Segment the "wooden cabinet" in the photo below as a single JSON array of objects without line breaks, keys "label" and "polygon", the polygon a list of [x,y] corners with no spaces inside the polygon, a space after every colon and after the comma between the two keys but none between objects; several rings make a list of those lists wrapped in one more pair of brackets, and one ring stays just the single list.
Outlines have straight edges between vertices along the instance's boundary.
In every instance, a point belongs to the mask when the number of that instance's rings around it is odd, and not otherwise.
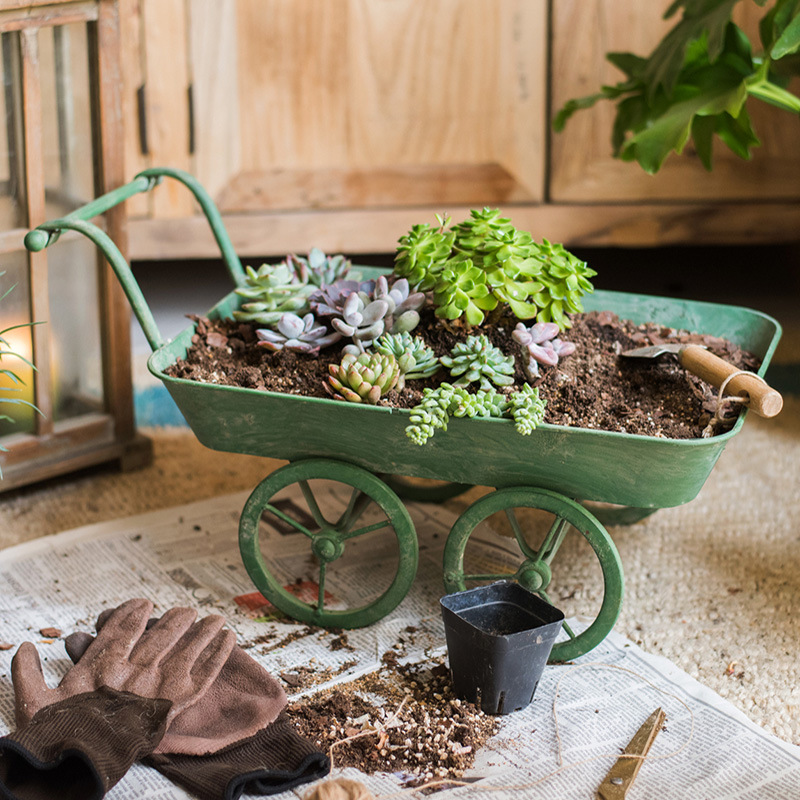
[{"label": "wooden cabinet", "polygon": [[[766,142],[748,163],[718,148],[714,173],[707,173],[693,156],[671,158],[657,177],[610,158],[611,104],[575,115],[563,135],[551,132],[548,120],[564,100],[590,92],[618,77],[603,55],[614,48],[646,53],[666,30],[661,5],[630,0],[294,0],[122,0],[126,172],[129,177],[144,166],[167,165],[185,168],[197,175],[219,203],[238,251],[243,255],[275,255],[316,245],[332,251],[386,252],[413,222],[432,221],[435,212],[464,215],[471,206],[498,205],[535,234],[575,244],[642,245],[790,240],[798,238],[800,214],[800,121],[781,111],[760,107],[753,117]],[[131,257],[147,259],[214,256],[214,243],[184,191],[172,185],[129,204]],[[762,10],[752,4],[740,4],[750,26]]]},{"label": "wooden cabinet", "polygon": [[[0,50],[4,92],[0,97],[5,124],[0,132],[0,251],[2,258],[0,292],[12,290],[0,306],[0,329],[9,329],[9,348],[29,360],[4,359],[1,367],[15,371],[25,384],[9,383],[7,374],[0,374],[0,389],[6,397],[19,397],[37,406],[41,414],[19,405],[0,407],[12,420],[0,419],[0,492],[112,459],[130,465],[148,460],[150,444],[135,432],[130,365],[130,313],[118,283],[89,240],[66,234],[46,252],[28,253],[22,245],[27,230],[50,219],[64,215],[123,181],[118,20],[115,0],[82,0],[78,2],[0,2]],[[112,237],[125,247],[122,209],[116,209],[102,222]]]}]

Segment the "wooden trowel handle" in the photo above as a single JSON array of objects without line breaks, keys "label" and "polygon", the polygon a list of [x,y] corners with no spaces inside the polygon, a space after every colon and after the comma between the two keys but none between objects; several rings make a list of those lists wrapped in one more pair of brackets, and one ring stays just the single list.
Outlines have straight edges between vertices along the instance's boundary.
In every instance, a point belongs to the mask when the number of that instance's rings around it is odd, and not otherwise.
[{"label": "wooden trowel handle", "polygon": [[[750,374],[741,374],[731,379],[726,386],[726,394],[750,397],[746,406],[761,417],[773,417],[781,411],[783,403],[782,395],[766,383]],[[727,377],[738,371],[736,367],[720,358],[704,348],[696,345],[688,345],[680,351],[679,358],[681,365],[690,372],[714,386],[719,388]]]}]

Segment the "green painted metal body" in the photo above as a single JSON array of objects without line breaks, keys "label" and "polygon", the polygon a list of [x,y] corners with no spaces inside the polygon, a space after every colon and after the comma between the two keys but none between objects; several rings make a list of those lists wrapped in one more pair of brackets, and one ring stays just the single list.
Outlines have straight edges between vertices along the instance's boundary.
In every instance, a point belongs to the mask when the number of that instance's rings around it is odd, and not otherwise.
[{"label": "green painted metal body", "polygon": [[[347,461],[375,472],[447,480],[452,482],[500,487],[526,485],[552,489],[571,497],[648,508],[682,505],[697,495],[728,440],[742,428],[743,416],[729,433],[709,439],[672,440],[543,424],[529,436],[518,435],[511,421],[499,419],[453,419],[445,432],[419,447],[404,435],[410,411],[206,384],[169,377],[165,371],[188,351],[193,330],[188,329],[151,356],[148,368],[164,383],[198,439],[212,449],[293,460],[310,457],[328,457]],[[650,321],[724,336],[764,358],[763,373],[777,342],[780,327],[768,316],[742,308],[597,290],[586,307],[609,310],[638,322]],[[211,317],[226,317],[237,307],[240,298],[232,292],[212,309]]]}]

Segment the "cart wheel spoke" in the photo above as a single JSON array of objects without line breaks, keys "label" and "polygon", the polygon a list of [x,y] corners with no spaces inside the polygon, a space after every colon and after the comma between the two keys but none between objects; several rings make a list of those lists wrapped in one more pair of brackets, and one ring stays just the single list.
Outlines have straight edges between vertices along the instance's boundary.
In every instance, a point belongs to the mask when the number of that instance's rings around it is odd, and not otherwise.
[{"label": "cart wheel spoke", "polygon": [[522,552],[527,558],[537,560],[537,554],[529,546],[517,518],[513,508],[505,508],[505,514],[510,524],[515,538]]},{"label": "cart wheel spoke", "polygon": [[390,524],[388,520],[384,519],[375,523],[351,530],[347,531],[341,531],[338,538],[342,541],[357,537],[365,534],[387,528]]},{"label": "cart wheel spoke", "polygon": [[264,510],[269,512],[290,526],[310,539],[314,539],[314,533],[311,532],[298,521],[273,505],[267,504],[264,508]]},{"label": "cart wheel spoke", "polygon": [[[599,644],[614,626],[620,611],[624,585],[621,562],[616,547],[602,524],[579,503],[554,491],[529,487],[499,489],[480,498],[465,510],[452,527],[444,551],[444,589],[449,593],[466,590],[468,581],[514,579],[553,606],[551,596],[575,601],[581,614],[587,614],[586,602],[594,606],[595,617],[585,630],[577,631],[565,624],[564,629],[569,638],[553,646],[551,661],[568,661],[584,654]],[[499,548],[493,548],[491,535],[487,540],[484,523],[494,515],[503,513],[508,520],[522,553],[517,555],[516,572],[511,564],[515,557]],[[552,514],[554,519],[537,551],[532,551],[522,533],[524,518],[517,510],[536,509]],[[580,581],[571,592],[563,593],[554,591],[554,586],[566,584],[559,576],[570,576],[570,556],[576,552],[587,565],[588,570],[599,564],[602,582],[587,576],[587,590]],[[465,552],[473,534],[479,527],[481,531],[470,550],[470,565],[487,564],[500,557],[503,561],[484,571],[473,566],[465,570]],[[499,572],[507,563],[511,574],[501,576]]]},{"label": "cart wheel spoke", "polygon": [[344,531],[359,519],[372,502],[372,499],[362,491],[354,489],[352,493],[347,507],[337,521],[335,526],[337,530]]},{"label": "cart wheel spoke", "polygon": [[556,517],[540,547],[538,552],[535,556],[536,560],[540,560],[549,565],[555,556],[563,541],[569,524],[567,520],[560,517]]},{"label": "cart wheel spoke", "polygon": [[309,511],[315,522],[321,527],[329,527],[329,523],[321,512],[310,486],[306,480],[300,480],[298,483],[308,506]]},{"label": "cart wheel spoke", "polygon": [[[246,569],[257,588],[278,610],[299,621],[324,627],[355,628],[372,624],[393,610],[404,598],[415,577],[418,560],[418,546],[413,523],[405,507],[394,492],[369,471],[345,462],[319,458],[293,462],[273,472],[258,485],[247,500],[239,522],[239,547]],[[280,564],[282,538],[278,532],[260,525],[263,514],[272,514],[310,539],[309,555],[318,565],[318,586],[311,598],[300,593],[294,584],[304,585],[303,574],[294,574]],[[280,510],[284,499],[292,500],[292,489],[306,501],[309,514],[320,528],[315,533]],[[375,579],[375,592],[367,599],[349,593],[350,570],[357,575],[369,571],[369,580]],[[355,524],[368,508],[378,511],[376,516]],[[342,513],[329,511],[331,501],[346,505]],[[310,561],[299,558],[292,561],[305,572]],[[347,580],[337,581],[336,570],[348,569]],[[366,553],[372,560],[364,568],[359,557]],[[336,526],[327,520],[339,516]]]}]

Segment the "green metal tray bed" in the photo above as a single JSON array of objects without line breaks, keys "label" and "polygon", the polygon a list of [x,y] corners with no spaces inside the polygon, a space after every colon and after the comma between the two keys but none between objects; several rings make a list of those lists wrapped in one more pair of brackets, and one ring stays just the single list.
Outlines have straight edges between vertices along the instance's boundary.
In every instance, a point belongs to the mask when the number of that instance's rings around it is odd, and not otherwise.
[{"label": "green metal tray bed", "polygon": [[[543,424],[529,436],[520,436],[509,419],[451,419],[447,431],[420,447],[404,436],[410,411],[189,381],[169,376],[166,370],[188,352],[194,326],[165,343],[127,262],[109,237],[89,220],[137,193],[150,190],[165,177],[179,180],[191,190],[206,215],[235,287],[243,284],[245,275],[212,199],[193,177],[176,169],[148,169],[130,182],[64,217],[39,226],[25,237],[27,249],[38,252],[54,242],[62,230],[78,230],[97,244],[115,272],[152,349],[148,369],[163,382],[200,443],[214,450],[285,459],[291,463],[272,472],[254,489],[240,516],[239,541],[243,562],[256,587],[274,606],[295,619],[324,627],[355,628],[373,623],[392,611],[407,594],[418,568],[418,543],[414,526],[401,498],[440,500],[476,485],[494,488],[466,509],[451,528],[444,550],[443,575],[445,592],[457,591],[484,580],[513,579],[552,602],[548,589],[555,560],[568,534],[582,536],[593,550],[602,573],[602,602],[589,627],[554,646],[551,660],[570,660],[594,648],[612,628],[621,609],[624,580],[619,554],[604,524],[635,521],[656,509],[684,504],[697,495],[729,440],[743,428],[745,412],[729,432],[709,439],[674,440]],[[584,300],[587,309],[607,310],[638,323],[649,321],[724,337],[761,357],[763,375],[780,338],[780,325],[768,316],[746,308],[598,290]],[[396,566],[385,590],[367,603],[346,609],[326,607],[326,574],[343,555],[351,540],[390,528],[396,539]],[[259,524],[265,514],[307,537],[317,576],[315,598],[301,597],[272,574],[259,544]],[[472,534],[485,520],[498,512],[505,517],[521,554],[515,569],[487,573],[470,572],[464,558]],[[350,503],[336,520],[326,520],[314,496],[315,481],[325,479],[350,486]],[[297,484],[308,504],[302,521],[272,501],[282,490]],[[537,546],[531,545],[523,525],[528,508],[552,514],[552,521]],[[210,318],[228,317],[242,300],[233,290],[207,313]],[[379,520],[366,525],[361,516],[371,502],[379,509]],[[447,482],[442,488],[417,488],[414,477]],[[587,510],[586,501],[618,505],[611,513]],[[375,268],[358,268],[366,279],[379,273]]]}]

